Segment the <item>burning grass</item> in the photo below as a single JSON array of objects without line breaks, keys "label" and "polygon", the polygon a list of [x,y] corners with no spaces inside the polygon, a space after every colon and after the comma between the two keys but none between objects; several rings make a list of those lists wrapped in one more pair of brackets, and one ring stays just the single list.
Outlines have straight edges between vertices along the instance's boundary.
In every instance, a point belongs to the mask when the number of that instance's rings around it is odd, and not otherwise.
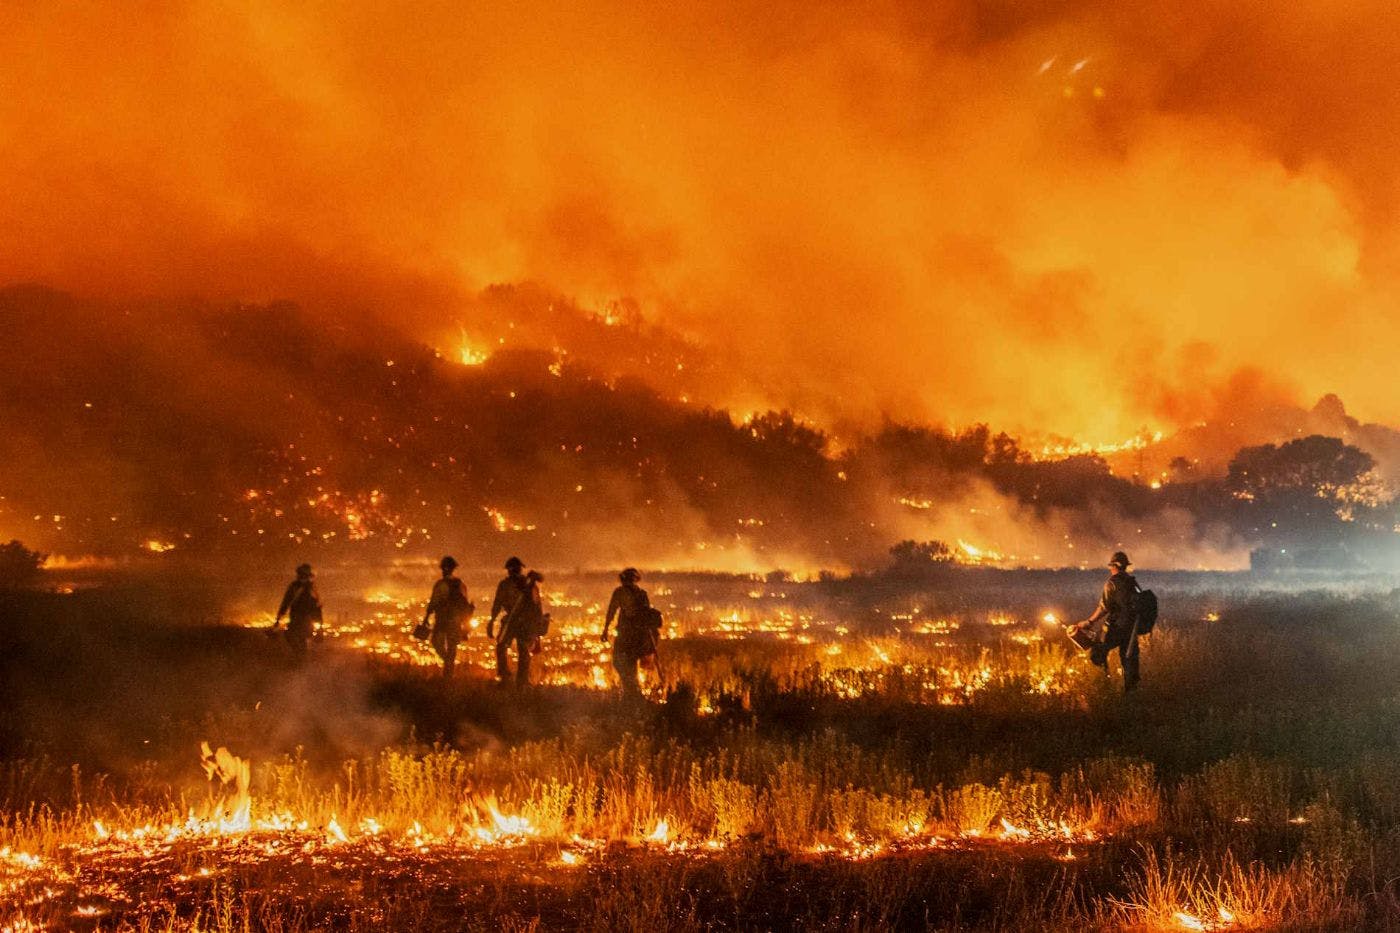
[{"label": "burning grass", "polygon": [[[271,896],[265,884],[297,901],[317,877],[349,890],[450,878],[468,886],[481,876],[518,873],[548,877],[565,892],[584,882],[566,882],[560,872],[600,873],[623,862],[661,873],[713,861],[732,871],[754,870],[753,859],[808,863],[803,872],[868,862],[910,867],[940,857],[965,866],[1006,860],[1073,866],[1074,875],[1109,875],[1124,849],[1163,831],[1161,797],[1174,795],[1155,781],[1149,763],[1101,759],[1054,780],[1044,774],[1005,775],[993,784],[917,787],[890,754],[876,755],[828,734],[794,744],[738,734],[719,757],[675,741],[629,736],[604,751],[566,740],[524,744],[503,752],[387,749],[371,760],[345,762],[339,778],[325,783],[309,776],[307,761],[291,757],[255,768],[223,748],[200,756],[211,779],[198,801],[84,803],[63,811],[42,807],[14,817],[0,829],[3,897],[10,929],[64,928],[104,918],[131,928],[207,923],[211,903],[238,890],[238,909],[227,899],[210,917],[248,917],[249,895]],[[1121,894],[1108,896],[1086,920],[1147,928],[1242,929],[1265,926],[1283,917],[1332,916],[1350,909],[1337,873],[1324,877],[1315,851],[1280,869],[1238,865],[1227,847],[1219,871],[1147,847]],[[1219,780],[1216,766],[1182,782],[1174,794],[1187,821],[1176,829],[1214,825],[1208,813],[1189,814],[1199,781]],[[357,918],[373,909],[357,901]],[[1111,876],[1095,883],[1114,889]]]},{"label": "burning grass", "polygon": [[[583,678],[518,695],[470,678],[445,686],[425,668],[333,647],[307,668],[247,664],[273,644],[259,637],[216,643],[235,660],[224,670],[210,656],[180,660],[199,675],[186,683],[168,659],[147,667],[179,694],[184,713],[135,719],[98,738],[112,764],[71,767],[29,749],[0,763],[0,929],[177,930],[894,928],[1172,930],[1385,928],[1400,921],[1387,878],[1399,876],[1400,774],[1392,690],[1372,670],[1400,660],[1397,638],[1374,624],[1388,602],[1331,604],[1310,603],[1311,628],[1281,629],[1278,607],[1227,606],[1230,622],[1176,625],[1148,647],[1146,693],[1129,703],[1040,638],[1041,612],[968,607],[959,614],[884,608],[862,624],[852,613],[793,607],[809,624],[732,640],[729,619],[702,633],[684,618],[657,705],[629,709]],[[923,683],[941,666],[981,684],[950,703]],[[358,735],[341,720],[377,722],[353,700],[400,724],[397,736]],[[1037,691],[1036,670],[1068,671],[1061,688]],[[1355,651],[1328,653],[1342,623]],[[39,736],[41,716],[22,724]]]},{"label": "burning grass", "polygon": [[[893,612],[854,635],[850,619],[812,601],[797,583],[778,588],[673,590],[667,587],[656,599],[667,615],[663,670],[643,670],[644,687],[657,699],[668,687],[683,682],[696,692],[703,709],[712,710],[727,697],[740,696],[750,685],[747,673],[761,671],[780,689],[851,698],[871,696],[958,706],[985,692],[1023,692],[1046,697],[1066,697],[1080,692],[1089,664],[1066,644],[1057,626],[1035,615],[975,611],[927,612],[917,606]],[[545,685],[613,690],[609,647],[598,641],[604,605],[590,599],[587,579],[557,584],[548,597],[555,623],[533,665],[535,681]],[[422,607],[417,595],[379,587],[325,624],[328,642],[382,659],[432,667],[440,663],[430,647],[409,637]],[[495,671],[494,649],[479,618],[471,620],[457,663],[485,672]],[[260,629],[272,623],[265,611],[244,615],[245,624]],[[590,593],[606,591],[600,583]]]}]

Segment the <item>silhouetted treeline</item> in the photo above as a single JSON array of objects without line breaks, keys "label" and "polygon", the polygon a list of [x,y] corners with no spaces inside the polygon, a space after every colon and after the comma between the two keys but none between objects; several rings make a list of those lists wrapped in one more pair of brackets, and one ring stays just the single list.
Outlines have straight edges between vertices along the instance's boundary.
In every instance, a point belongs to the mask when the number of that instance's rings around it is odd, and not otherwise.
[{"label": "silhouetted treeline", "polygon": [[1145,526],[1172,547],[1210,538],[1246,548],[1296,535],[1393,536],[1395,505],[1369,478],[1373,462],[1365,452],[1325,437],[1242,451],[1226,476],[1198,476],[1183,468],[1159,489],[1116,474],[1096,455],[1039,461],[1009,436],[981,426],[958,432],[892,423],[835,451],[823,432],[780,411],[744,421],[667,396],[639,380],[607,378],[561,360],[557,348],[502,351],[480,366],[466,366],[397,335],[306,313],[293,306],[115,308],[30,287],[0,291],[0,330],[8,334],[9,357],[0,371],[3,473],[0,531],[76,553],[310,551],[379,546],[421,555],[448,548],[491,561],[501,550],[529,550],[541,560],[586,565],[656,561],[697,566],[880,564],[895,540],[950,540],[960,517],[991,497],[1011,530],[1044,523],[1044,536],[1079,540],[1096,551]]}]

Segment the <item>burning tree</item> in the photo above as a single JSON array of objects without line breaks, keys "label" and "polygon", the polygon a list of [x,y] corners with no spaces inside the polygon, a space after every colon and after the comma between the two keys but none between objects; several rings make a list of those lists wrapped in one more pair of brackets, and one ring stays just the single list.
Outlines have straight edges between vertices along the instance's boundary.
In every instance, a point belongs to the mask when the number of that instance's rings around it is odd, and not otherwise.
[{"label": "burning tree", "polygon": [[1353,521],[1360,511],[1384,507],[1386,496],[1374,472],[1375,460],[1367,453],[1336,438],[1314,435],[1278,445],[1268,444],[1242,449],[1231,462],[1224,488],[1234,499],[1268,515],[1282,533],[1304,533],[1335,525],[1336,520]]},{"label": "burning tree", "polygon": [[1306,499],[1337,499],[1364,479],[1376,465],[1369,454],[1334,437],[1313,435],[1278,445],[1268,444],[1241,449],[1230,465],[1227,483],[1231,491],[1252,496],[1279,499],[1302,497]]},{"label": "burning tree", "polygon": [[954,550],[944,542],[936,540],[919,542],[911,539],[902,541],[890,548],[890,553],[892,560],[892,570],[899,573],[917,573],[933,566],[952,564],[956,558]]}]

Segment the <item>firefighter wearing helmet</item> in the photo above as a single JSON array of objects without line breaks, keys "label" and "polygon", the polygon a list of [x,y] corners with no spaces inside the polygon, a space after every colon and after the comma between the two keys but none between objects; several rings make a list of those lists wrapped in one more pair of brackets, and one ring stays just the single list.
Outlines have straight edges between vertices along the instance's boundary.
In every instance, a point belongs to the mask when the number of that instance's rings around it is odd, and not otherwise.
[{"label": "firefighter wearing helmet", "polygon": [[[463,581],[454,574],[459,564],[453,556],[443,556],[440,562],[441,578],[434,584],[419,633],[427,638],[443,663],[443,678],[450,678],[453,673],[458,646],[462,638],[464,625],[470,620],[474,607],[469,601]],[[430,617],[433,624],[428,628]]]},{"label": "firefighter wearing helmet", "polygon": [[304,562],[295,569],[295,578],[287,587],[276,615],[273,627],[270,633],[275,635],[280,629],[284,615],[288,620],[285,636],[298,662],[306,656],[308,644],[315,630],[322,622],[322,605],[315,584],[315,576],[310,564]]},{"label": "firefighter wearing helmet", "polygon": [[639,698],[641,694],[639,675],[639,662],[656,654],[656,637],[649,623],[649,618],[653,613],[647,592],[638,585],[642,574],[635,568],[629,567],[619,574],[620,585],[613,591],[606,614],[601,639],[605,645],[608,641],[610,627],[616,619],[617,629],[612,652],[612,664],[619,677],[624,698]]},{"label": "firefighter wearing helmet", "polygon": [[1140,679],[1140,666],[1137,623],[1136,601],[1140,588],[1134,576],[1127,571],[1132,565],[1126,552],[1116,551],[1108,562],[1110,575],[1104,586],[1098,606],[1089,618],[1070,628],[1072,633],[1096,626],[1102,620],[1106,620],[1103,638],[1097,641],[1090,650],[1091,661],[1108,672],[1107,660],[1110,653],[1117,648],[1121,665],[1125,692],[1136,689]]},{"label": "firefighter wearing helmet", "polygon": [[[526,573],[521,558],[512,556],[505,562],[506,576],[498,582],[486,630],[487,637],[494,638],[499,683],[508,684],[511,678],[509,658],[510,648],[514,644],[516,657],[515,683],[519,688],[529,685],[531,655],[540,650],[540,639],[549,623],[544,611],[540,585],[544,576],[533,570]],[[500,618],[500,628],[496,629],[498,614]]]}]

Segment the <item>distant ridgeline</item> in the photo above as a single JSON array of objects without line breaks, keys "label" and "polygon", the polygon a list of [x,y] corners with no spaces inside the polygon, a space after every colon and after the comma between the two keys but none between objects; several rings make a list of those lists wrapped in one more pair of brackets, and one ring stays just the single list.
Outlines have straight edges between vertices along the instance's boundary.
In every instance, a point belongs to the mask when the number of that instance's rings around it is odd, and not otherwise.
[{"label": "distant ridgeline", "polygon": [[496,561],[505,552],[529,551],[532,560],[572,566],[629,563],[739,570],[886,566],[897,541],[948,541],[946,550],[909,548],[896,559],[1054,567],[1098,563],[1107,547],[1121,545],[1150,564],[1192,566],[1257,547],[1259,567],[1301,566],[1329,548],[1367,562],[1393,552],[1400,514],[1369,453],[1333,437],[1313,436],[1241,449],[1226,471],[1203,476],[1190,469],[1150,478],[1116,474],[1098,453],[1032,454],[1010,436],[979,426],[956,432],[894,422],[835,447],[824,432],[782,411],[737,421],[726,412],[700,408],[640,378],[621,378],[565,363],[556,348],[505,350],[465,363],[386,328],[354,327],[289,306],[116,308],[34,288],[0,290],[0,322],[9,350],[0,374],[0,540],[15,538],[46,551],[169,560],[188,555],[275,557],[351,553],[433,555],[450,549],[468,560]]}]

